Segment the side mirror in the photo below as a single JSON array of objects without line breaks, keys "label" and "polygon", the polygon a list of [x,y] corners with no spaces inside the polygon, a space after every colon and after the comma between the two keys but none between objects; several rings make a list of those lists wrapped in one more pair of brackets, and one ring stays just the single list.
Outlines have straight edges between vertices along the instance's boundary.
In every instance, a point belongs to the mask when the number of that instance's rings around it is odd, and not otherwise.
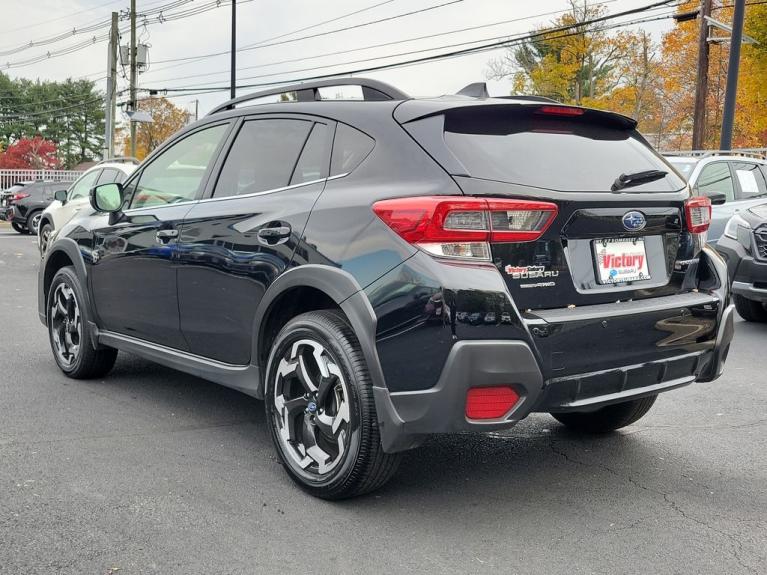
[{"label": "side mirror", "polygon": [[116,214],[121,211],[123,203],[123,189],[120,183],[109,183],[94,187],[90,191],[90,203],[94,210],[100,213]]},{"label": "side mirror", "polygon": [[711,191],[706,191],[703,195],[711,200],[712,205],[722,205],[726,203],[727,197],[725,193],[715,191]]},{"label": "side mirror", "polygon": [[68,194],[66,189],[62,190],[59,190],[54,193],[54,199],[64,204],[67,202],[67,198]]}]

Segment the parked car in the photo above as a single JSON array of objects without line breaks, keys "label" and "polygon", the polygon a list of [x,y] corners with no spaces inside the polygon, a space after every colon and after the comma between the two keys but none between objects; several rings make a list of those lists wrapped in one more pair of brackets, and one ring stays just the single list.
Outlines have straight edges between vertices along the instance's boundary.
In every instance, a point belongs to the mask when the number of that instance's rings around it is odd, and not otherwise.
[{"label": "parked car", "polygon": [[767,192],[767,161],[757,154],[746,154],[735,152],[712,152],[705,156],[700,157],[668,155],[667,159],[688,181],[695,195],[708,196],[712,201],[713,206],[712,221],[708,232],[707,241],[714,245],[718,242],[726,224],[733,214],[763,202]]},{"label": "parked car", "polygon": [[[92,215],[79,217],[62,226],[39,268],[39,316],[49,333],[54,360],[71,378],[101,378],[111,370],[120,349],[265,399],[265,420],[284,470],[304,491],[331,500],[369,492],[383,485],[395,472],[401,453],[437,433],[507,429],[534,411],[551,413],[563,424],[581,433],[603,433],[634,423],[649,410],[660,392],[720,377],[734,331],[726,263],[702,239],[710,221],[710,201],[691,196],[687,184],[637,132],[635,120],[606,111],[555,104],[548,100],[459,96],[414,100],[385,83],[354,77],[284,87],[230,100],[165,142],[122,184],[101,184],[91,190]],[[428,301],[440,301],[469,321],[424,322]],[[323,88],[358,85],[366,101],[322,101]],[[296,101],[254,104],[253,99],[293,92]],[[483,320],[490,314],[510,317],[489,332]],[[656,327],[673,323],[673,335]]]},{"label": "parked car", "polygon": [[743,319],[753,322],[767,322],[767,201],[733,215],[727,224],[717,249],[726,260],[732,284],[733,297],[736,308]]},{"label": "parked car", "polygon": [[107,183],[124,181],[136,168],[139,163],[137,159],[128,157],[118,157],[102,161],[87,170],[67,189],[59,190],[56,194],[54,200],[41,214],[39,223],[38,246],[42,254],[46,251],[53,232],[61,227],[85,208],[90,214],[89,192],[92,187]]},{"label": "parked car", "polygon": [[43,210],[53,201],[55,192],[66,185],[59,182],[37,180],[39,181],[23,182],[13,186],[3,194],[5,206],[4,211],[4,219],[10,222],[14,230],[23,234],[37,234]]}]

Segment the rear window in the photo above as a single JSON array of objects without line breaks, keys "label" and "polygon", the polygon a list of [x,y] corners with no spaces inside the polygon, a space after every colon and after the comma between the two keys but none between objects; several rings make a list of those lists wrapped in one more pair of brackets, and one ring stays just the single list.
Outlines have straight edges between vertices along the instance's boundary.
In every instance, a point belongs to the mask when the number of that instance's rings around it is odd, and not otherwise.
[{"label": "rear window", "polygon": [[634,130],[600,123],[586,117],[567,118],[534,114],[532,110],[483,111],[476,108],[452,111],[445,115],[444,142],[472,177],[560,191],[610,191],[612,185],[620,175],[655,170],[670,172],[665,177],[625,189],[630,192],[647,191],[664,192],[682,189],[685,184]]}]

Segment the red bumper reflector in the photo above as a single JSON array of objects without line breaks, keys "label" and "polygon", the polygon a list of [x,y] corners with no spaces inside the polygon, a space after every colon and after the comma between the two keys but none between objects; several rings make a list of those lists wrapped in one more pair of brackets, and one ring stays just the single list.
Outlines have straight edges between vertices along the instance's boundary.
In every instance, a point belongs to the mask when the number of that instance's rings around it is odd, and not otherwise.
[{"label": "red bumper reflector", "polygon": [[512,408],[519,401],[520,397],[516,391],[510,387],[502,386],[504,387],[478,387],[470,388],[467,393],[466,406],[466,417],[470,419],[480,420],[485,419],[498,419],[508,413]]}]

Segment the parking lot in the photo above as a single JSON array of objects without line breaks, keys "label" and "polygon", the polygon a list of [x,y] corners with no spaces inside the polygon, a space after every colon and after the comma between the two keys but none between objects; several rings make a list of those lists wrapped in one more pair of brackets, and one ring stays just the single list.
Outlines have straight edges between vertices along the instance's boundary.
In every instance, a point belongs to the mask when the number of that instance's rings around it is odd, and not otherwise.
[{"label": "parking lot", "polygon": [[395,479],[372,496],[331,504],[307,496],[290,482],[274,455],[260,402],[234,391],[122,354],[111,376],[103,381],[74,381],[63,377],[51,357],[46,332],[36,316],[36,275],[38,260],[34,237],[18,235],[2,223],[0,233],[0,573],[359,573],[670,573],[767,573],[767,391],[764,356],[767,326],[737,321],[735,339],[724,377],[714,383],[693,385],[660,397],[651,413],[637,424],[607,437],[583,439],[568,433],[548,415],[537,415],[504,434],[442,436],[407,454]]}]

